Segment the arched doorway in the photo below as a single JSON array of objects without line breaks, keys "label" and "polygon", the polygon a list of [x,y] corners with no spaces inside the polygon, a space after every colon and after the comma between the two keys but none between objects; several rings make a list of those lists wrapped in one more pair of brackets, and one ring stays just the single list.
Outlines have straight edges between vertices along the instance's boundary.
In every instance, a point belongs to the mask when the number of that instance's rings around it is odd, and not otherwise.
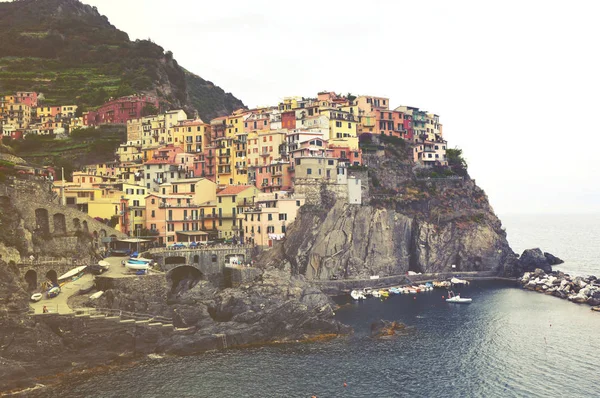
[{"label": "arched doorway", "polygon": [[195,264],[199,264],[200,260],[199,262],[199,255],[194,255],[193,261]]},{"label": "arched doorway", "polygon": [[37,230],[41,233],[46,235],[50,234],[50,228],[49,224],[48,211],[44,208],[39,208],[35,210],[36,223],[37,225]]},{"label": "arched doorway", "polygon": [[200,280],[204,279],[204,276],[201,271],[194,267],[185,265],[183,266],[176,267],[167,273],[167,281],[170,282],[172,295],[178,295],[187,291],[195,286]]},{"label": "arched doorway", "polygon": [[52,270],[50,270],[46,273],[46,277],[47,281],[50,281],[54,286],[58,285],[58,277],[56,271]]},{"label": "arched doorway", "polygon": [[28,286],[27,289],[29,292],[33,291],[37,289],[37,272],[33,270],[28,270],[25,275],[24,279]]},{"label": "arched doorway", "polygon": [[60,213],[53,214],[54,233],[60,235],[65,235],[67,232],[66,223],[64,214]]}]

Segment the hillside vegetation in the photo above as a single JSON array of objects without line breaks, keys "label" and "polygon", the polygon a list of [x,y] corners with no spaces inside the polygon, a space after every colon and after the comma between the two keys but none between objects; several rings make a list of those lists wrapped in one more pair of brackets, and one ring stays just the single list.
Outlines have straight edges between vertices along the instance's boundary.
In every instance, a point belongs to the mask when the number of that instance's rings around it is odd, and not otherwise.
[{"label": "hillside vegetation", "polygon": [[173,57],[171,52],[148,40],[130,41],[127,33],[117,29],[95,8],[75,0],[21,0],[8,3],[0,3],[0,93],[5,95],[17,91],[35,91],[44,93],[45,104],[61,104],[74,103],[81,106],[83,110],[98,106],[109,98],[143,92],[158,95],[163,109],[183,108],[190,114],[197,110],[202,118],[207,120],[225,114],[244,106],[241,101],[212,83],[184,70]]}]

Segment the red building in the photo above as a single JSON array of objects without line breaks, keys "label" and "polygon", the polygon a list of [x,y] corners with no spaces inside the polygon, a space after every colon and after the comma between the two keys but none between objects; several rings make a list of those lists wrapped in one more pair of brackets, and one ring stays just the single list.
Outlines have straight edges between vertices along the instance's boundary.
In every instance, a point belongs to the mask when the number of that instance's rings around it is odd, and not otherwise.
[{"label": "red building", "polygon": [[128,120],[133,119],[141,118],[145,107],[150,105],[154,107],[158,108],[158,99],[152,96],[140,95],[133,95],[110,100],[99,107],[97,111],[90,111],[84,115],[84,125],[94,126],[104,124],[126,124]]},{"label": "red building", "polygon": [[341,161],[347,161],[351,165],[357,166],[362,164],[362,152],[360,149],[354,150],[347,146],[344,147],[340,146],[333,146],[329,145],[328,149],[332,150],[331,157],[335,158]]},{"label": "red building", "polygon": [[281,114],[282,126],[283,129],[287,129],[291,130],[296,128],[296,115],[295,111],[291,111],[287,112],[284,112]]}]

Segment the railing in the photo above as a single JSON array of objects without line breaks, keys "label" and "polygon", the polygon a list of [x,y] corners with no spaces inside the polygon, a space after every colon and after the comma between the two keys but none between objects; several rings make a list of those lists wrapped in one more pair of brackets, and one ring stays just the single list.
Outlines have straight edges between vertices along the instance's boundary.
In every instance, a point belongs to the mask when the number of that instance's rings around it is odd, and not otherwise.
[{"label": "railing", "polygon": [[165,246],[157,248],[151,248],[147,250],[151,254],[156,254],[173,251],[210,251],[221,250],[244,249],[251,249],[255,247],[255,245],[242,243],[236,244],[213,244],[209,243],[197,242],[197,247],[189,247],[189,243],[179,243],[178,246]]}]

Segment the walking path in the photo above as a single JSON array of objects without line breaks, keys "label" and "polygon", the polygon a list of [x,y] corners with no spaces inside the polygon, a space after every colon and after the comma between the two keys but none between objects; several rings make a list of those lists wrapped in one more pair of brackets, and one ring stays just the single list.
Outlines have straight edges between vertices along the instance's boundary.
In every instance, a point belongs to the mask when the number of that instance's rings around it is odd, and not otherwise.
[{"label": "walking path", "polygon": [[[73,310],[67,304],[69,298],[74,295],[78,294],[80,289],[87,286],[94,281],[94,275],[87,273],[75,281],[69,282],[61,287],[61,293],[55,298],[47,299],[44,292],[44,298],[38,302],[29,302],[35,314],[42,314],[45,305],[49,313],[68,314],[72,314]],[[136,276],[126,268],[121,265],[121,261],[126,261],[129,257],[110,257],[103,259],[110,264],[109,269],[100,275],[115,278],[122,278]]]}]

